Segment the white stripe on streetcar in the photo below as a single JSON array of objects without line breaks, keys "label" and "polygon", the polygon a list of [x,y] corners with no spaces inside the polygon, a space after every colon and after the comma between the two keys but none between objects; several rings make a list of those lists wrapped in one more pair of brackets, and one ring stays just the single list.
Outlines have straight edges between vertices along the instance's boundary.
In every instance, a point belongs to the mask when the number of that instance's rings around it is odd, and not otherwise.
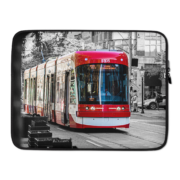
[{"label": "white stripe on streetcar", "polygon": [[102,146],[91,141],[87,140],[86,141],[96,146],[101,147],[102,147]]}]

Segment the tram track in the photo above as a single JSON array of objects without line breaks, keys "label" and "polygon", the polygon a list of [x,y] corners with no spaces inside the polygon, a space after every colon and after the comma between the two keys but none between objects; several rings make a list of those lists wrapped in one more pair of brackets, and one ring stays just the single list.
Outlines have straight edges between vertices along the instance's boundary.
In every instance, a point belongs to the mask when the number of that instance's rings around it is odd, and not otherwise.
[{"label": "tram track", "polygon": [[[75,130],[62,127],[57,127],[56,125],[52,125],[56,131],[59,130],[64,137],[67,133],[69,138],[70,136],[74,142],[75,143],[80,142],[81,144],[80,148],[85,149],[89,149],[89,147],[94,146],[99,149],[139,149],[156,148],[160,146],[164,143],[165,135],[165,134],[160,132],[165,128],[157,125],[155,126],[158,127],[154,133],[154,125],[150,125],[148,130],[143,128],[145,124],[144,123],[142,127],[142,123],[137,122],[133,122],[130,128],[128,129],[96,129],[87,129]],[[79,136],[83,137],[82,138],[77,137]],[[85,145],[88,143],[90,145]],[[84,142],[84,146],[83,148],[83,144]],[[80,138],[82,141],[81,143]]]},{"label": "tram track", "polygon": [[[128,135],[133,137],[147,141],[161,145],[164,144],[156,141],[154,141],[147,139],[141,137],[136,135],[132,135],[131,133],[128,133]],[[158,134],[157,132],[156,134]],[[135,129],[135,128],[134,127],[134,129]],[[149,130],[149,132],[150,132],[150,131]]]},{"label": "tram track", "polygon": [[94,145],[100,147],[104,147],[100,145],[88,140],[85,140],[88,142]]},{"label": "tram track", "polygon": [[[83,134],[78,133],[78,134],[90,139],[100,143],[106,145],[112,148],[118,148],[118,149],[122,148],[131,149],[131,148],[123,144],[114,142],[105,138],[101,137],[98,136],[94,134],[92,135],[93,134],[89,135],[88,133],[83,133]],[[141,140],[152,143],[159,145],[162,145],[163,143],[163,142],[161,143],[157,141],[152,140],[149,138],[143,138],[143,136],[140,136],[132,134],[126,131],[123,131],[119,129],[116,129],[116,131],[121,131],[122,133],[126,132],[126,134],[122,134],[123,136],[127,136],[139,139],[140,140]],[[153,133],[155,132],[148,131],[148,133],[157,134],[158,136],[158,133]],[[111,145],[109,146],[108,143],[114,144],[118,145],[117,146]],[[132,128],[135,129],[137,128]],[[146,132],[145,130],[144,132]],[[105,143],[106,141],[107,143]]]},{"label": "tram track", "polygon": [[140,128],[134,127],[130,127],[131,129],[135,129],[139,131],[139,130],[148,132],[152,133],[157,134],[165,135],[165,133],[155,131],[147,130],[143,130]]},{"label": "tram track", "polygon": [[91,140],[104,145],[113,149],[128,149],[128,147],[124,146],[125,145],[115,143],[110,141],[108,141],[104,139],[97,137],[93,135],[94,136],[87,134],[89,133],[76,133],[79,135]]},{"label": "tram track", "polygon": [[[132,148],[128,146],[123,144],[124,143],[120,143],[114,142],[105,138],[100,138],[94,135],[93,134],[93,139],[96,138],[98,138],[101,144],[102,141],[106,141],[111,143],[116,144],[121,147],[117,147],[118,149],[122,149],[122,147],[128,149],[135,149],[137,148]],[[142,138],[138,136],[133,135],[128,133],[129,134],[124,135],[126,136],[133,137],[134,138],[148,142],[154,143],[155,144],[160,145],[162,144],[154,141],[148,140],[144,138]],[[139,149],[141,149],[141,147],[136,147]],[[135,141],[131,143],[133,143],[138,141]],[[112,148],[115,148],[111,146],[109,146]],[[128,138],[127,141],[129,141]],[[147,148],[149,148],[148,146]]]}]

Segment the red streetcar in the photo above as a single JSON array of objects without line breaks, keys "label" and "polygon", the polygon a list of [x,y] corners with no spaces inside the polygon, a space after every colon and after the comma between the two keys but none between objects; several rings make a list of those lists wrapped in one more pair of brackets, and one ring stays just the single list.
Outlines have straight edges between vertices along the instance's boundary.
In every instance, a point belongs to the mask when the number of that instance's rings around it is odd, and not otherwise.
[{"label": "red streetcar", "polygon": [[41,116],[47,116],[49,121],[55,122],[55,123],[73,128],[129,128],[130,118],[129,93],[128,62],[127,56],[124,52],[86,51],[77,51],[77,52],[58,58],[37,66],[24,72],[24,111],[31,114],[38,114]]}]

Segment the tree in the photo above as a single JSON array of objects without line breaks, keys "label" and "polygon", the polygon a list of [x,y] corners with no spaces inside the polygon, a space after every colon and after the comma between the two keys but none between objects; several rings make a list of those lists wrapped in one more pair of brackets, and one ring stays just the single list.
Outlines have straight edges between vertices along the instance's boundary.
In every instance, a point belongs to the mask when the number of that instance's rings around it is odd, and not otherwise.
[{"label": "tree", "polygon": [[[76,51],[82,48],[82,40],[71,39],[67,37],[67,32],[44,32],[36,31],[31,33],[30,37],[28,36],[27,38],[32,39],[33,43],[30,49],[31,50],[31,54],[33,57],[34,58],[42,58],[42,52],[46,60],[50,57],[55,56],[59,56]],[[27,40],[26,41],[27,43]]]}]

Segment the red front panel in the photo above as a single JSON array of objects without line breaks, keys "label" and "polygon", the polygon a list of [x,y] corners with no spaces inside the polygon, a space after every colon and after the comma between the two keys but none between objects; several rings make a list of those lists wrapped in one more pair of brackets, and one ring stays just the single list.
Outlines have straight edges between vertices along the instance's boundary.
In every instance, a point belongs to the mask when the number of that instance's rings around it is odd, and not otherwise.
[{"label": "red front panel", "polygon": [[[78,105],[78,109],[77,116],[80,117],[130,117],[130,112],[129,105],[94,105],[84,104],[80,104]],[[90,108],[87,110],[86,107]],[[120,108],[120,110],[116,109],[119,108]],[[94,110],[92,109],[91,108],[94,108]],[[124,111],[123,109],[124,107]]]},{"label": "red front panel", "polygon": [[[91,104],[79,104],[78,107],[78,111],[93,112],[100,112],[98,111],[105,112],[111,111],[116,112],[129,112],[129,105],[110,105],[104,104],[106,105],[101,105],[93,104],[95,105]],[[95,110],[92,110],[91,107],[95,107]],[[117,110],[118,106],[119,108],[120,106],[121,110]],[[90,109],[86,110],[86,108],[87,107]],[[123,110],[122,109],[122,107],[126,108]]]},{"label": "red front panel", "polygon": [[130,112],[95,112],[91,113],[93,112],[88,112],[78,111],[77,113],[77,117],[130,117]]}]

